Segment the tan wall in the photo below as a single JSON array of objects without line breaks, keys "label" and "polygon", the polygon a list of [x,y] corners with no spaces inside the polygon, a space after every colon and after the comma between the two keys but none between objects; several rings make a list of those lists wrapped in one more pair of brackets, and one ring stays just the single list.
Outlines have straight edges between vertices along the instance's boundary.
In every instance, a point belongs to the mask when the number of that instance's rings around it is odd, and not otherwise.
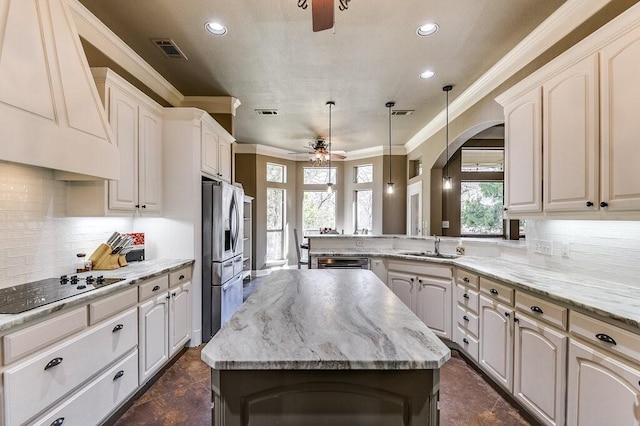
[{"label": "tan wall", "polygon": [[406,156],[392,155],[392,176],[391,180],[394,184],[394,194],[386,194],[387,181],[389,183],[389,172],[388,167],[389,155],[383,156],[383,200],[382,219],[383,217],[382,230],[383,234],[406,234],[407,185],[408,174],[407,170],[408,164]]}]

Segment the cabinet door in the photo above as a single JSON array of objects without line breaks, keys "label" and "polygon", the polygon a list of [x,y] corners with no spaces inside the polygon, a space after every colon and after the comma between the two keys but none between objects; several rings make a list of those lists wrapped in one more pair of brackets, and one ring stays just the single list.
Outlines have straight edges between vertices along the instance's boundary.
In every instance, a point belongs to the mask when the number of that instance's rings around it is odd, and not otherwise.
[{"label": "cabinet door", "polygon": [[139,170],[138,174],[139,178],[139,200],[138,204],[141,212],[152,212],[156,213],[161,211],[162,185],[162,137],[161,139],[162,126],[161,117],[141,105],[139,119],[139,160],[138,164]]},{"label": "cabinet door", "polygon": [[171,297],[170,302],[169,325],[169,355],[170,357],[183,348],[186,343],[190,340],[191,335],[190,331],[191,317],[191,282],[188,282],[174,289],[170,290]]},{"label": "cabinet door", "polygon": [[543,177],[544,211],[586,211],[598,208],[599,156],[598,134],[599,124],[598,93],[598,56],[594,55],[583,60],[546,82],[543,87],[543,160],[544,168]]},{"label": "cabinet door", "polygon": [[231,182],[232,174],[232,164],[231,145],[229,142],[219,139],[218,150],[218,172],[220,177],[227,182]]},{"label": "cabinet door", "polygon": [[570,339],[569,348],[569,369],[567,388],[567,425],[593,426],[608,425],[639,425],[638,406],[640,399],[640,371],[637,366],[632,366],[612,358],[604,352],[599,351],[591,347]]},{"label": "cabinet door", "polygon": [[218,166],[219,160],[219,147],[218,136],[214,130],[204,123],[202,123],[201,156],[201,170],[202,172],[215,177],[219,177],[219,170]]},{"label": "cabinet door", "polygon": [[443,280],[425,277],[418,277],[416,304],[416,315],[438,336],[452,340],[452,332],[451,328],[452,320],[451,310],[452,302],[451,290],[452,284],[451,280]]},{"label": "cabinet door", "polygon": [[543,423],[547,425],[564,425],[565,413],[565,385],[567,341],[567,334],[522,315],[518,315],[515,330],[514,363],[514,384],[513,393],[515,398],[539,419]]},{"label": "cabinet door", "polygon": [[481,366],[496,382],[511,392],[513,374],[512,368],[513,358],[513,310],[482,295],[480,297],[480,330],[479,361]]},{"label": "cabinet door", "polygon": [[388,272],[388,286],[396,296],[398,296],[414,313],[416,308],[415,296],[416,292],[415,287],[415,277],[410,275],[394,272]]},{"label": "cabinet door", "polygon": [[144,303],[139,306],[139,381],[141,385],[154,374],[168,359],[168,306],[169,298],[166,292],[163,294]]},{"label": "cabinet door", "polygon": [[118,180],[109,181],[109,209],[118,210],[135,210],[138,200],[138,106],[136,101],[125,93],[113,87],[109,87],[109,119],[115,141],[118,147],[120,163],[120,175]]},{"label": "cabinet door", "polygon": [[640,169],[638,165],[638,136],[640,132],[640,121],[637,116],[637,111],[640,111],[640,81],[637,76],[640,75],[640,28],[636,28],[605,47],[601,52],[601,145],[602,150],[601,169],[601,201],[608,203],[608,210],[640,210]]},{"label": "cabinet door", "polygon": [[387,270],[383,259],[377,258],[372,258],[370,261],[370,268],[379,279],[385,283],[387,283]]}]

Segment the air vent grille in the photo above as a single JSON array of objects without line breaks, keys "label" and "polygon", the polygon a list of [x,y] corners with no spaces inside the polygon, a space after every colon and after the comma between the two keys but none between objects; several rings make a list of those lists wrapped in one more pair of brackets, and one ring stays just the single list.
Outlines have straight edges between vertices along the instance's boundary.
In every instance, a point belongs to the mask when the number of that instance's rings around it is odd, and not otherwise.
[{"label": "air vent grille", "polygon": [[413,110],[393,110],[392,113],[393,116],[408,116],[413,115],[415,111]]},{"label": "air vent grille", "polygon": [[278,114],[278,110],[274,109],[256,109],[255,111],[257,115],[273,116],[277,116]]},{"label": "air vent grille", "polygon": [[162,52],[166,57],[172,59],[176,59],[187,60],[187,58],[184,54],[175,43],[172,39],[152,39],[151,40]]}]

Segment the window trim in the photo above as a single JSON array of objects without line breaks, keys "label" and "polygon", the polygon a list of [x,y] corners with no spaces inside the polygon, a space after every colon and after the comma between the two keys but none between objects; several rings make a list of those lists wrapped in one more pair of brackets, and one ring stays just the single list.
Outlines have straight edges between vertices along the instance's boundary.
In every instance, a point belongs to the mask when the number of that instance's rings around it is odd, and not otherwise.
[{"label": "window trim", "polygon": [[369,233],[373,232],[374,207],[374,193],[373,188],[358,188],[353,190],[353,221],[355,230],[360,230],[365,228],[360,227],[358,221],[358,192],[371,192],[371,227],[366,229]]},{"label": "window trim", "polygon": [[[281,232],[281,246],[280,259],[269,259],[265,253],[266,263],[280,262],[286,260],[286,221],[286,196],[287,191],[285,188],[271,187],[266,187],[267,199],[268,203],[268,194],[269,190],[281,191],[282,195],[282,215],[281,213],[282,220],[280,224],[280,229],[269,229],[268,223],[269,225],[268,217],[265,226],[265,236],[267,241],[269,240],[268,237],[269,233]],[[267,209],[267,216],[268,214],[268,207]]]},{"label": "window trim", "polygon": [[[283,164],[276,163],[270,162],[266,162],[266,167],[265,171],[266,177],[265,175],[266,182],[270,183],[279,184],[286,184],[287,182],[287,166]],[[282,168],[282,181],[275,181],[269,180],[269,176],[268,172],[269,166],[274,166]]]}]

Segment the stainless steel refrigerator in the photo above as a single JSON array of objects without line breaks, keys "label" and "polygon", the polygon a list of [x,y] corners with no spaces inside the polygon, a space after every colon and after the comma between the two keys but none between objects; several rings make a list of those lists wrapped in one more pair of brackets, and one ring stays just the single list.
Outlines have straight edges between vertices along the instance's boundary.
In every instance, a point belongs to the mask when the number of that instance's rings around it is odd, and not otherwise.
[{"label": "stainless steel refrigerator", "polygon": [[202,263],[202,319],[203,341],[207,342],[236,311],[241,306],[243,295],[242,265],[243,243],[243,203],[244,193],[242,188],[224,182],[212,181],[202,181],[202,228],[203,232]]}]

